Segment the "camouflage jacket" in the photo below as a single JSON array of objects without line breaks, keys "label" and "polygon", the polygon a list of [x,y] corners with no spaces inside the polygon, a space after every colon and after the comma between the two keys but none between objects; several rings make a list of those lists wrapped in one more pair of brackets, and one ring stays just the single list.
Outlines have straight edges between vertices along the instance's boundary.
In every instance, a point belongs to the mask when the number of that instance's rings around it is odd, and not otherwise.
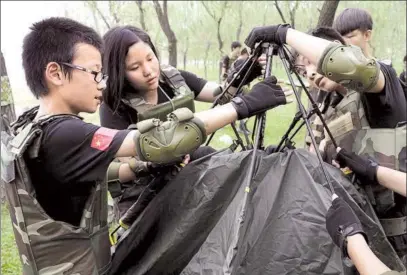
[{"label": "camouflage jacket", "polygon": [[[393,129],[387,128],[377,128],[373,129],[369,126],[361,100],[361,94],[355,91],[349,91],[335,107],[329,106],[323,115],[323,117],[335,140],[340,147],[358,154],[374,158],[381,165],[389,168],[406,172],[406,126],[405,124]],[[317,116],[312,124],[313,133],[319,146],[324,139],[324,161],[331,163],[336,152],[333,144],[329,136],[324,128],[320,119]],[[394,196],[393,192],[380,186],[377,186],[370,190],[372,203],[375,206],[379,216],[394,205]]]},{"label": "camouflage jacket", "polygon": [[97,182],[93,188],[84,209],[80,226],[73,226],[67,223],[54,220],[46,213],[36,199],[36,191],[31,183],[30,174],[26,164],[28,158],[38,158],[43,126],[51,121],[64,115],[60,115],[45,117],[37,121],[34,121],[38,106],[24,113],[12,126],[9,137],[4,130],[2,134],[2,163],[2,177],[5,182],[5,189],[16,242],[22,264],[23,274],[66,274],[87,275],[106,274],[110,267],[110,246],[108,237],[107,214],[107,187],[105,182]]},{"label": "camouflage jacket", "polygon": [[[167,83],[173,90],[175,96],[169,101],[157,105],[149,103],[143,99],[143,97],[137,94],[125,94],[122,102],[127,106],[137,111],[137,118],[130,117],[130,121],[134,124],[143,120],[151,118],[158,118],[163,121],[165,121],[167,115],[176,109],[184,107],[188,108],[193,112],[195,112],[194,99],[195,96],[186,83],[180,72],[175,68],[169,65],[161,65],[160,83]],[[158,92],[166,93],[165,91],[159,87]]]}]

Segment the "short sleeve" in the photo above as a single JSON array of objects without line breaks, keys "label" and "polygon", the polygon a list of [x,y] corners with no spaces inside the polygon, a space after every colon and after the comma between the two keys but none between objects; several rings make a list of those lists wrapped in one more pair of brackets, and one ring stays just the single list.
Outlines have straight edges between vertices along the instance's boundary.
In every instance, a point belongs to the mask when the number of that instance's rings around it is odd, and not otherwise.
[{"label": "short sleeve", "polygon": [[59,119],[49,124],[44,130],[44,134],[42,142],[42,160],[46,168],[52,175],[57,180],[62,183],[99,181],[104,179],[109,165],[112,161],[125,138],[130,131],[128,130],[118,130],[97,126],[83,121],[79,119],[70,118],[66,119]]},{"label": "short sleeve", "polygon": [[400,122],[406,121],[406,98],[403,89],[396,73],[392,67],[381,62],[379,62],[381,70],[385,79],[385,86],[381,92],[377,93],[363,93],[362,100],[370,126],[373,128],[393,128]]},{"label": "short sleeve", "polygon": [[194,92],[196,98],[199,94],[207,83],[207,80],[204,79],[197,76],[196,74],[189,72],[181,70],[180,71],[180,72],[186,83],[190,89]]}]

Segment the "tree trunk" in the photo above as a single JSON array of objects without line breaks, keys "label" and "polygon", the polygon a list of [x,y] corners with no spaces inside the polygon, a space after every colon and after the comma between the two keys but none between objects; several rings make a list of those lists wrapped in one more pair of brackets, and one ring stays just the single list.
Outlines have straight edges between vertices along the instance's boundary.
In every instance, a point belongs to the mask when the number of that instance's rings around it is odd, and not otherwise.
[{"label": "tree trunk", "polygon": [[202,4],[206,10],[209,15],[213,18],[217,25],[217,32],[218,48],[221,57],[223,54],[223,42],[222,40],[220,31],[221,23],[224,17],[228,2],[229,1],[224,1],[220,4],[222,4],[220,14],[218,18],[216,15],[216,13],[211,11],[207,6],[204,1],[201,1]]},{"label": "tree trunk", "polygon": [[187,36],[186,45],[185,49],[183,53],[183,69],[186,70],[187,56],[189,45],[189,36]]},{"label": "tree trunk", "polygon": [[281,19],[282,19],[283,23],[286,23],[286,21],[282,12],[278,4],[278,1],[274,1],[274,4],[277,10],[280,15]]},{"label": "tree trunk", "polygon": [[206,49],[205,49],[204,70],[205,79],[209,78],[207,76],[207,62],[210,48],[211,44],[211,42],[209,41],[207,41]]},{"label": "tree trunk", "polygon": [[12,122],[16,119],[14,103],[12,92],[8,76],[4,57],[2,52],[1,51],[0,64],[1,86],[1,113],[2,115],[6,115],[9,121]]},{"label": "tree trunk", "polygon": [[110,13],[112,16],[114,20],[116,25],[119,25],[120,24],[120,20],[117,15],[116,5],[118,5],[120,4],[116,1],[109,1],[109,9]]},{"label": "tree trunk", "polygon": [[242,29],[243,22],[242,18],[243,2],[244,1],[240,1],[239,4],[239,24],[237,29],[236,38],[237,41],[240,41],[240,37]]},{"label": "tree trunk", "polygon": [[142,0],[137,0],[136,3],[138,7],[140,14],[140,23],[143,30],[147,32],[147,28],[145,23],[144,8],[142,6]]},{"label": "tree trunk", "polygon": [[220,32],[220,29],[222,18],[219,18],[217,24],[217,35],[218,45],[218,49],[221,57],[223,54],[223,43]]},{"label": "tree trunk", "polygon": [[100,10],[97,5],[97,2],[95,1],[87,1],[85,2],[92,11],[93,12],[95,12],[101,17],[105,24],[108,30],[109,29],[111,28],[109,23],[107,19]]},{"label": "tree trunk", "polygon": [[289,16],[290,14],[290,21],[292,28],[296,29],[295,28],[295,15],[299,5],[299,1],[297,0],[296,0],[294,6],[292,7],[290,2]]},{"label": "tree trunk", "polygon": [[177,40],[175,34],[171,28],[169,23],[167,7],[167,0],[163,0],[163,7],[161,7],[160,3],[156,0],[153,1],[153,2],[158,18],[160,25],[166,36],[168,41],[169,64],[170,65],[176,67],[177,67]]},{"label": "tree trunk", "polygon": [[317,27],[323,27],[321,26],[331,27],[333,23],[336,11],[340,0],[325,0],[321,9],[320,14],[317,25]]}]

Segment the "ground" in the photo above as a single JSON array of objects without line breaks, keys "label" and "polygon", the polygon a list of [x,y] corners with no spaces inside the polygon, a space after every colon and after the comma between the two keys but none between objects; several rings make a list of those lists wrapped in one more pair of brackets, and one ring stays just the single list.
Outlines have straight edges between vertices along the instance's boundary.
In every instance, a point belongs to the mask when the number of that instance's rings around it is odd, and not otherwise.
[{"label": "ground", "polygon": [[[21,274],[21,266],[14,239],[14,235],[9,216],[8,209],[6,204],[2,204],[1,209],[1,274],[6,275],[12,275]],[[291,122],[295,113],[297,107],[296,102],[287,105],[278,107],[267,112],[265,139],[264,143],[266,146],[272,144],[278,144]],[[230,126],[228,126],[216,132],[216,133],[210,145],[218,149],[227,148],[229,145],[228,141],[235,138],[235,136]],[[305,131],[305,125],[294,139],[297,148],[303,147]],[[98,112],[94,114],[82,114],[86,121],[98,124],[99,119]],[[207,110],[212,104],[196,102],[196,111]],[[253,117],[248,123],[248,128],[252,130],[254,119]],[[304,104],[307,101],[304,95],[302,98]],[[215,79],[212,74],[209,79]]]}]

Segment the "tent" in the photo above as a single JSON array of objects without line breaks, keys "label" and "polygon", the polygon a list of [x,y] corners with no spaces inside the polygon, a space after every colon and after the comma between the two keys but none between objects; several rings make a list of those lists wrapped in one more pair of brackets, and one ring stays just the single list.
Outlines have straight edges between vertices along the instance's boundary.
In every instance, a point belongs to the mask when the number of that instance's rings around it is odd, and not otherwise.
[{"label": "tent", "polygon": [[[331,194],[316,157],[303,149],[296,149],[268,155],[263,151],[257,151],[254,174],[249,187],[247,178],[253,151],[234,152],[224,151],[210,155],[189,164],[170,182],[161,190],[136,219],[117,244],[113,258],[111,274],[179,274],[192,275],[215,274],[356,274],[355,268],[349,262],[343,261],[339,249],[334,245],[325,228],[325,215],[331,203]],[[328,164],[324,164],[336,193],[350,205],[360,219],[369,238],[372,250],[386,265],[395,270],[404,270],[402,263],[388,241],[366,196],[345,177],[340,170]]]}]

